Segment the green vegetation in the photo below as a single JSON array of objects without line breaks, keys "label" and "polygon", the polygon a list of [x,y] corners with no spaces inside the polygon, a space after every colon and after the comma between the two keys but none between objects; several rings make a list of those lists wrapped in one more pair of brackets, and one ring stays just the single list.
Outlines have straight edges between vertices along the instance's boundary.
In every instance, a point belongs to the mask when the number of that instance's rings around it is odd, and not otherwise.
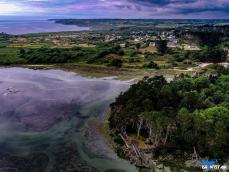
[{"label": "green vegetation", "polygon": [[204,26],[203,28],[199,28],[199,31],[181,31],[180,35],[177,36],[183,41],[186,42],[193,42],[197,44],[201,47],[201,51],[194,51],[182,52],[179,54],[175,54],[175,58],[177,61],[181,61],[187,59],[195,60],[203,62],[211,62],[216,63],[226,61],[228,52],[222,47],[226,47],[222,44],[227,38],[228,31],[227,30],[223,31],[214,31],[214,29],[208,30],[204,30]]},{"label": "green vegetation", "polygon": [[[141,69],[172,69],[174,68],[187,70],[196,66],[202,62],[211,62],[215,63],[227,61],[228,53],[228,49],[227,28],[217,27],[218,29],[210,27],[210,30],[198,29],[199,25],[194,27],[191,32],[186,26],[172,29],[160,28],[156,27],[150,28],[144,26],[158,24],[158,21],[150,20],[94,20],[57,20],[57,22],[63,22],[66,24],[72,24],[76,23],[84,25],[95,23],[95,25],[103,23],[112,27],[118,27],[120,29],[106,31],[72,32],[50,33],[31,34],[15,36],[4,34],[0,34],[0,65],[23,64],[52,64],[93,65],[99,65],[102,67],[109,67]],[[136,28],[128,27],[120,28],[117,26],[128,24],[141,23],[142,26]]]},{"label": "green vegetation", "polygon": [[18,64],[26,63],[25,62],[25,60],[19,57],[19,50],[14,48],[0,48],[0,64],[3,65]]},{"label": "green vegetation", "polygon": [[121,58],[119,57],[114,57],[111,59],[110,66],[121,68],[119,67],[122,67],[123,62]]},{"label": "green vegetation", "polygon": [[6,47],[9,45],[10,35],[8,35],[4,33],[0,33],[0,64],[3,65],[15,64],[24,63],[23,59],[21,59],[18,55],[18,49],[10,48]]},{"label": "green vegetation", "polygon": [[150,62],[143,65],[144,68],[155,69],[159,69],[159,67],[155,62],[151,61]]},{"label": "green vegetation", "polygon": [[0,33],[0,48],[3,48],[7,46],[8,45],[10,36],[4,33]]},{"label": "green vegetation", "polygon": [[32,64],[41,64],[60,63],[65,63],[77,61],[80,59],[78,58],[84,58],[85,61],[89,58],[94,54],[94,51],[90,51],[90,49],[89,49],[86,51],[79,48],[68,48],[64,49],[56,48],[38,48],[40,49],[36,49],[22,50],[20,52],[20,57],[25,59],[27,63]]},{"label": "green vegetation", "polygon": [[191,36],[196,38],[195,41],[196,41],[202,46],[206,46],[206,45],[210,47],[214,47],[218,45],[222,42],[222,39],[226,33],[211,31],[207,31],[203,30],[205,31],[193,31],[183,32],[183,36],[184,34],[187,35],[191,35]]},{"label": "green vegetation", "polygon": [[174,50],[170,50],[169,55],[170,53],[173,57],[174,61],[179,62],[185,61],[187,60],[203,62],[208,62],[217,63],[221,62],[226,61],[227,57],[227,52],[223,49],[220,47],[209,47],[205,46],[201,51],[188,51]]},{"label": "green vegetation", "polygon": [[143,139],[148,144],[153,145],[152,152],[155,158],[160,156],[165,157],[171,155],[176,159],[189,159],[194,155],[198,157],[218,158],[225,162],[228,158],[229,152],[229,94],[228,90],[229,86],[229,76],[228,69],[220,69],[221,73],[216,76],[203,77],[194,77],[194,78],[183,75],[168,83],[163,76],[158,76],[151,78],[147,77],[135,84],[131,86],[129,90],[121,94],[111,106],[111,112],[109,120],[111,129],[116,136],[119,133],[126,132],[131,135],[135,135]]},{"label": "green vegetation", "polygon": [[215,64],[213,64],[209,66],[208,69],[213,70],[214,73],[214,70],[217,74],[228,75],[229,73],[229,67],[225,67],[221,65]]},{"label": "green vegetation", "polygon": [[19,64],[17,63],[26,64],[49,64],[66,63],[70,63],[81,62],[89,64],[110,64],[113,66],[121,67],[122,61],[120,58],[117,62],[117,58],[113,59],[106,58],[108,57],[106,56],[110,54],[123,55],[123,51],[122,50],[119,46],[101,44],[103,45],[99,45],[96,47],[88,47],[82,48],[78,47],[68,48],[53,48],[49,47],[33,48],[26,48],[28,49],[20,48],[21,49],[15,48],[1,48],[0,51],[0,64],[6,65],[13,64]]},{"label": "green vegetation", "polygon": [[[201,65],[201,63],[210,62],[218,63],[219,62],[228,62],[228,47],[227,28],[219,27],[209,29],[214,30],[214,34],[204,34],[209,32],[199,28],[195,30],[196,25],[191,28],[192,32],[188,33],[185,31],[190,30],[189,26],[183,26],[175,28],[168,28],[156,27],[160,21],[150,20],[101,20],[97,21],[79,20],[66,20],[69,24],[73,24],[79,22],[83,25],[87,26],[94,22],[93,26],[99,27],[102,25],[112,30],[106,30],[100,29],[96,31],[74,32],[44,33],[12,36],[2,33],[0,36],[0,65],[17,65],[37,68],[41,68],[41,66],[62,68],[73,71],[80,72],[88,76],[117,76],[123,79],[136,78],[141,78],[145,76],[165,75],[167,77],[172,77],[183,72],[190,74],[204,70],[205,64]],[[134,27],[137,22],[139,27]],[[58,22],[65,22],[64,19]],[[208,42],[213,42],[216,40],[214,44]],[[201,33],[196,34],[199,30]]]}]

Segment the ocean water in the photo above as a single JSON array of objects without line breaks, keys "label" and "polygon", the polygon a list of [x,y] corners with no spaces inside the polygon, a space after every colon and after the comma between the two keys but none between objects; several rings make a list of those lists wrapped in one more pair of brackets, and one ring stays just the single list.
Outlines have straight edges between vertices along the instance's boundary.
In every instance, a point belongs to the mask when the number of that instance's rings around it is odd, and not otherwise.
[{"label": "ocean water", "polygon": [[119,158],[109,146],[106,140],[97,130],[93,121],[97,119],[102,120],[104,114],[108,109],[110,104],[119,93],[129,88],[130,83],[126,81],[120,81],[109,79],[93,79],[77,76],[73,73],[66,72],[58,70],[35,70],[20,68],[0,68],[0,166],[0,171],[35,172],[68,172],[77,171],[104,172],[109,171],[136,172],[135,167],[125,160]]},{"label": "ocean water", "polygon": [[34,33],[49,32],[53,32],[72,31],[78,31],[89,30],[89,28],[87,27],[79,27],[75,25],[68,25],[58,24],[53,21],[43,20],[24,20],[26,21],[20,20],[1,20],[0,18],[0,32],[4,32],[4,33],[16,35]]}]

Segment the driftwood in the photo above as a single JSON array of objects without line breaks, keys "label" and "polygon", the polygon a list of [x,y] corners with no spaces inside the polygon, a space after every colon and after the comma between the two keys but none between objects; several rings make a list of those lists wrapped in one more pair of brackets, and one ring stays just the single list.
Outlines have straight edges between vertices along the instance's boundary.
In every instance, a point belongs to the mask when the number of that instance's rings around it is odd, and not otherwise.
[{"label": "driftwood", "polygon": [[122,134],[119,134],[120,138],[121,137],[125,144],[127,148],[131,148],[130,147],[128,143]]},{"label": "driftwood", "polygon": [[139,167],[150,168],[152,167],[152,164],[154,164],[153,160],[148,157],[150,156],[146,154],[140,150],[137,144],[132,140],[127,138],[129,137],[124,133],[120,134],[119,135],[125,143],[126,149],[124,149],[126,154],[132,163]]}]

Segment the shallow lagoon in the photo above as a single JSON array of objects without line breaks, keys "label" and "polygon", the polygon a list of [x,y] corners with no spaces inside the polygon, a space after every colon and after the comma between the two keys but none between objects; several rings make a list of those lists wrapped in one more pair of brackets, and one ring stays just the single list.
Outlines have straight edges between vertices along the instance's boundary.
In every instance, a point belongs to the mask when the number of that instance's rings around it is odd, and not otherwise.
[{"label": "shallow lagoon", "polygon": [[131,165],[126,161],[119,158],[108,145],[103,137],[95,129],[93,119],[102,119],[110,104],[119,93],[128,89],[130,83],[126,81],[121,81],[109,79],[94,79],[86,78],[70,73],[58,70],[35,70],[20,68],[1,68],[0,71],[0,157],[0,169],[22,172],[47,172],[87,170],[96,171],[109,171],[112,169],[122,171],[136,171],[135,167]]}]

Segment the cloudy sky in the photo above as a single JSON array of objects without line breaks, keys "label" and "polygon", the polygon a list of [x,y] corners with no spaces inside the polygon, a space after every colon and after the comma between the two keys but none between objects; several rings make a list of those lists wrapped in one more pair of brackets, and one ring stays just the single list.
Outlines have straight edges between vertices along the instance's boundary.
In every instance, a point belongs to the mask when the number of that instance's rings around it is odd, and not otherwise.
[{"label": "cloudy sky", "polygon": [[26,17],[43,18],[111,18],[179,18],[225,18],[229,19],[229,0],[0,0],[0,18],[2,17],[10,16],[14,18],[19,18],[22,16]]}]

